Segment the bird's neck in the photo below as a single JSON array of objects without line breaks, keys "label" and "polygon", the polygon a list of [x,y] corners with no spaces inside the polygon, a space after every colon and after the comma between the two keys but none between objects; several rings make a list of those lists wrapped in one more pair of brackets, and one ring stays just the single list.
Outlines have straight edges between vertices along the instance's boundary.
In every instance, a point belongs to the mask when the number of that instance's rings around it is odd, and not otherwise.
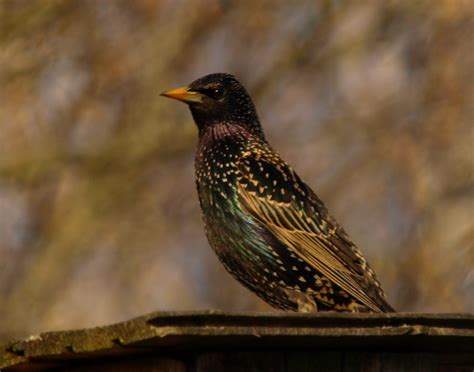
[{"label": "bird's neck", "polygon": [[210,125],[208,125],[199,130],[199,149],[209,149],[218,145],[223,142],[229,143],[230,142],[240,143],[244,141],[250,135],[251,135],[245,127],[236,125],[231,125],[224,123],[217,123]]},{"label": "bird's neck", "polygon": [[214,112],[212,116],[208,113],[200,110],[192,106],[190,106],[191,113],[199,131],[199,138],[216,139],[225,136],[246,132],[263,140],[265,139],[263,131],[256,112],[253,108],[247,111],[241,112],[236,115],[231,116]]},{"label": "bird's neck", "polygon": [[198,165],[202,161],[206,161],[209,157],[222,156],[226,157],[229,159],[239,157],[243,151],[247,148],[249,143],[261,142],[265,142],[263,135],[251,133],[245,126],[235,125],[231,125],[223,123],[216,123],[216,124],[208,126],[200,130],[198,147],[196,155],[196,161]]}]

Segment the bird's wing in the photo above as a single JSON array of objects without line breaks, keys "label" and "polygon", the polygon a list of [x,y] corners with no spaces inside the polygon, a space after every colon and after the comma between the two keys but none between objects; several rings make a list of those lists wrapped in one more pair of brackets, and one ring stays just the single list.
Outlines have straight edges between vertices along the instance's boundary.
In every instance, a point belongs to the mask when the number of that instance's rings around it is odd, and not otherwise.
[{"label": "bird's wing", "polygon": [[302,259],[307,262],[327,278],[373,311],[381,311],[380,301],[384,301],[384,294],[374,274],[358,249],[349,239],[344,231],[328,213],[324,205],[316,195],[277,154],[269,150],[256,149],[245,153],[238,163],[239,170],[238,189],[239,200],[243,207],[264,229],[268,229],[274,236]]}]

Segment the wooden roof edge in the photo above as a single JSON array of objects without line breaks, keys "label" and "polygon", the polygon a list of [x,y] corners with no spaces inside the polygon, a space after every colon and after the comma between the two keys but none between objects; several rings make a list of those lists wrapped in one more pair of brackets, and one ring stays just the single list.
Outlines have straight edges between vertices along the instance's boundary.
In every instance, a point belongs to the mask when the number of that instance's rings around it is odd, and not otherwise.
[{"label": "wooden roof edge", "polygon": [[[170,349],[179,347],[220,347],[244,340],[247,347],[257,346],[268,347],[271,339],[271,345],[286,344],[296,347],[303,345],[307,347],[318,344],[331,345],[330,339],[337,338],[339,346],[360,344],[361,339],[379,346],[393,339],[407,341],[416,336],[419,341],[421,336],[432,340],[446,340],[450,347],[456,348],[452,340],[461,341],[465,344],[474,342],[474,314],[430,314],[408,313],[371,314],[322,313],[304,314],[280,312],[266,313],[228,313],[214,310],[193,312],[156,312],[116,324],[78,330],[46,332],[20,340],[12,341],[0,347],[0,369],[36,360],[64,359],[134,353],[141,352],[145,349]],[[436,350],[437,341],[431,346]],[[297,343],[300,338],[304,343]]]}]

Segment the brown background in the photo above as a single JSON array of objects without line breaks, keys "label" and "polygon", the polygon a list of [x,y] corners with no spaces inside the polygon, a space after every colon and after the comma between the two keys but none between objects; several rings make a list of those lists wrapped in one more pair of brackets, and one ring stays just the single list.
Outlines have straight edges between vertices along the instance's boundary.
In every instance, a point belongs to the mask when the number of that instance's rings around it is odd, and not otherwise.
[{"label": "brown background", "polygon": [[158,96],[161,91],[183,85],[209,72],[235,73],[251,92],[270,142],[316,190],[372,263],[394,306],[400,311],[459,312],[474,310],[473,128],[474,8],[470,0],[410,1],[283,1],[78,1],[4,0],[0,2],[0,340],[40,331],[82,327],[114,322],[155,310],[217,308],[234,311],[269,310],[268,306],[233,280],[224,270],[206,243],[194,187],[193,158],[197,131],[185,106]]}]

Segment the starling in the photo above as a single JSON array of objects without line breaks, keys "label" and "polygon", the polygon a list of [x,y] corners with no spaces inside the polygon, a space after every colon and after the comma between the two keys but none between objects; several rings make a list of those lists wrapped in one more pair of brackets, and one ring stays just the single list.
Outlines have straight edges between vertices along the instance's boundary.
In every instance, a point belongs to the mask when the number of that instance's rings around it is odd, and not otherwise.
[{"label": "starling", "polygon": [[184,87],[162,93],[166,97],[177,99],[188,104],[199,132],[199,141],[195,159],[195,166],[197,189],[207,237],[213,249],[227,270],[239,281],[275,308],[303,312],[328,311],[363,312],[389,312],[394,311],[387,301],[383,290],[372,269],[357,247],[349,238],[344,230],[329,213],[322,201],[300,178],[270,145],[266,140],[253,103],[245,88],[231,74],[217,73],[205,76]]}]

